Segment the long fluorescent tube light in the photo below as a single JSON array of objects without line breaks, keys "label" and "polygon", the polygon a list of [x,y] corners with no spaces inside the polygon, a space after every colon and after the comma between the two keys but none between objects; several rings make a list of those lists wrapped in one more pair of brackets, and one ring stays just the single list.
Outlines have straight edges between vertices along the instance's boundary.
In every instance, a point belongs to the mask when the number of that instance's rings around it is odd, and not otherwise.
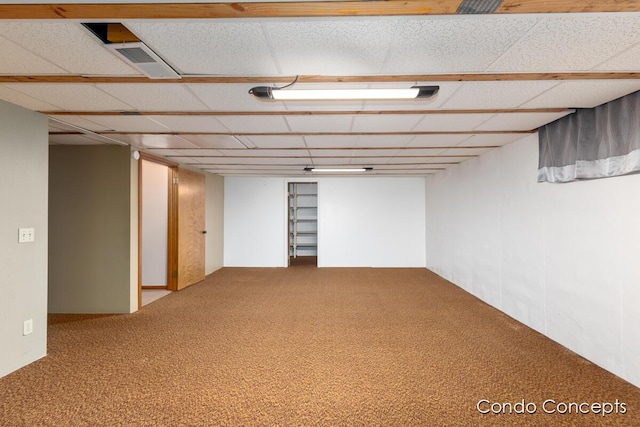
[{"label": "long fluorescent tube light", "polygon": [[413,86],[409,88],[387,89],[380,88],[366,89],[281,89],[273,87],[264,86],[260,86],[249,89],[249,93],[261,100],[367,100],[391,100],[414,99],[421,99],[430,98],[438,92],[440,86]]},{"label": "long fluorescent tube light", "polygon": [[303,171],[310,172],[346,172],[365,172],[373,170],[373,168],[371,167],[357,168],[318,168],[306,167]]}]

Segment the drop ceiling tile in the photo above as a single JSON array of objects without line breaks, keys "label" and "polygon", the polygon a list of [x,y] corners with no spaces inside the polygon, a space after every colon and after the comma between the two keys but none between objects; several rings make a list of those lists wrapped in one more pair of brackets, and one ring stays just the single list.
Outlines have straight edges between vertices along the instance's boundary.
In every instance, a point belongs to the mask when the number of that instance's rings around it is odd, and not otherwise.
[{"label": "drop ceiling tile", "polygon": [[[496,109],[515,108],[559,84],[557,81],[501,81],[497,82],[472,82],[464,83],[442,106],[442,108],[451,109]],[[559,104],[554,105],[554,107],[564,107],[563,103],[559,100]]]},{"label": "drop ceiling tile", "polygon": [[170,130],[146,116],[108,116],[87,116],[87,118],[93,122],[95,122],[109,130],[120,132],[170,132]]},{"label": "drop ceiling tile", "polygon": [[400,158],[396,157],[391,159],[393,160],[390,163],[398,164],[407,163],[419,163],[423,165],[438,165],[444,163],[459,163],[468,157],[452,157],[436,156],[434,157],[414,157]]},{"label": "drop ceiling tile", "polygon": [[401,147],[407,145],[413,137],[412,135],[359,135],[355,143],[355,146],[360,147]]},{"label": "drop ceiling tile", "polygon": [[[359,153],[363,155],[369,155],[369,153],[362,151],[361,152],[353,150],[346,149],[342,150],[318,150],[310,149],[309,152],[313,157],[334,157],[338,158],[343,157],[351,157]],[[389,155],[389,152],[382,155]]]},{"label": "drop ceiling tile", "polygon": [[[0,62],[0,74],[7,74],[11,75],[24,74],[30,75],[33,74],[63,74],[65,70],[44,59],[28,50],[23,48],[17,44],[0,36],[0,57],[3,59]],[[0,22],[0,34],[2,34],[7,22]]]},{"label": "drop ceiling tile", "polygon": [[470,156],[477,156],[493,149],[494,148],[467,148],[463,149],[451,149],[443,151],[441,155],[445,156],[450,155],[459,156],[463,155]]},{"label": "drop ceiling tile", "polygon": [[346,158],[313,158],[313,162],[308,164],[313,165],[321,165],[327,167],[332,166],[336,166],[336,167],[352,165],[351,160],[353,158],[348,157]]},{"label": "drop ceiling tile", "polygon": [[207,110],[207,106],[192,94],[184,85],[178,84],[173,84],[159,83],[157,84],[97,84],[96,87],[115,97],[138,110],[149,111],[200,111]]},{"label": "drop ceiling tile", "polygon": [[259,148],[277,148],[300,147],[306,147],[304,137],[300,136],[290,136],[278,135],[276,136],[259,136],[243,137],[244,139],[248,139],[253,145]]},{"label": "drop ceiling tile", "polygon": [[325,116],[314,115],[310,116],[286,116],[285,118],[292,132],[349,132],[350,130],[352,120],[352,116],[344,115],[337,115]]},{"label": "drop ceiling tile", "polygon": [[179,154],[174,154],[174,156],[181,157],[179,156],[186,157],[196,157],[213,159],[224,155],[219,151],[214,149],[197,149],[193,147],[184,149],[174,150]]},{"label": "drop ceiling tile", "polygon": [[264,24],[271,45],[283,73],[293,75],[331,75],[374,74],[380,72],[384,63],[386,54],[396,29],[397,18],[369,18],[351,19],[329,18],[327,19],[306,19],[269,21]]},{"label": "drop ceiling tile", "polygon": [[458,131],[468,131],[472,130],[493,116],[493,114],[481,113],[476,114],[441,114],[425,115],[421,121],[414,127],[413,131],[435,132]]},{"label": "drop ceiling tile", "polygon": [[59,123],[66,124],[70,124],[66,127],[74,131],[78,131],[77,127],[88,130],[96,132],[111,130],[113,129],[110,126],[101,124],[95,121],[93,116],[88,116],[84,117],[80,116],[58,115],[52,115],[49,117],[55,119]]},{"label": "drop ceiling tile", "polygon": [[216,117],[208,116],[146,116],[149,118],[174,132],[185,132],[189,133],[208,132],[213,132],[226,133],[230,131],[223,124],[218,121]]},{"label": "drop ceiling tile", "polygon": [[512,142],[514,142],[526,137],[530,134],[520,134],[514,133],[512,134],[481,134],[473,135],[469,138],[459,143],[458,145],[471,147],[472,146],[502,146]]},{"label": "drop ceiling tile", "polygon": [[479,15],[472,16],[434,16],[412,17],[399,20],[399,27],[392,44],[387,62],[383,70],[385,74],[480,72],[484,71],[508,48],[527,32],[536,23],[539,18],[535,16],[519,15],[501,16]]},{"label": "drop ceiling tile", "polygon": [[143,149],[150,148],[195,148],[194,145],[177,136],[165,134],[164,135],[142,134],[126,134],[124,135],[108,135],[110,136],[126,142],[132,146]]},{"label": "drop ceiling tile", "polygon": [[427,148],[428,149],[421,149],[408,148],[397,151],[397,155],[402,156],[414,156],[418,157],[425,156],[436,156],[441,154],[444,150],[440,148],[431,149]]},{"label": "drop ceiling tile", "polygon": [[521,113],[497,114],[492,118],[476,128],[476,130],[496,131],[509,130],[532,130],[556,120],[568,114],[567,112],[563,112],[559,113]]},{"label": "drop ceiling tile", "polygon": [[[0,34],[70,73],[76,74],[115,75],[141,75],[138,71],[131,67],[107,50],[98,39],[94,37],[77,22],[5,22],[0,22]],[[29,74],[35,74],[32,69]]]},{"label": "drop ceiling tile", "polygon": [[562,14],[542,16],[538,25],[518,41],[488,69],[491,71],[506,72],[552,72],[589,70],[611,57],[640,41],[640,17],[636,14],[588,14]]},{"label": "drop ceiling tile", "polygon": [[448,135],[446,134],[444,135],[418,135],[412,138],[410,142],[407,146],[412,147],[426,147],[435,146],[439,147],[448,146],[452,146],[456,145],[469,138],[469,135],[463,134],[452,134]]},{"label": "drop ceiling tile", "polygon": [[263,132],[267,133],[286,132],[290,131],[287,124],[282,116],[219,116],[218,120],[228,128],[232,132],[236,132],[259,133]]},{"label": "drop ceiling tile", "polygon": [[230,157],[245,157],[266,156],[275,157],[290,156],[303,157],[305,158],[309,156],[308,150],[266,150],[254,149],[232,150],[220,149],[219,151],[224,155]]},{"label": "drop ceiling tile", "polygon": [[181,134],[180,137],[194,145],[201,148],[245,148],[238,138],[236,137],[225,135],[209,135],[187,134]]},{"label": "drop ceiling tile", "polygon": [[640,60],[640,43],[612,57],[593,68],[593,71],[638,71]]},{"label": "drop ceiling tile", "polygon": [[304,137],[308,147],[336,147],[340,148],[345,147],[401,147],[407,144],[412,139],[412,135],[348,135],[326,136],[320,135],[316,136],[312,135],[308,135]]},{"label": "drop ceiling tile", "polygon": [[206,84],[190,84],[186,85],[210,110],[215,111],[281,111],[286,109],[284,102],[278,101],[263,101],[259,100],[247,92],[255,86],[277,86],[279,85],[261,83],[259,84],[238,84],[234,83],[216,84]]},{"label": "drop ceiling tile", "polygon": [[311,164],[311,158],[307,156],[308,157],[290,158],[284,158],[280,157],[274,158],[256,158],[248,157],[244,158],[232,157],[220,157],[212,159],[207,163],[224,164],[240,164],[244,163],[259,164],[276,164],[299,165],[302,167]]},{"label": "drop ceiling tile", "polygon": [[411,131],[423,117],[423,115],[403,114],[401,115],[365,115],[355,116],[352,127],[352,132],[404,132]]},{"label": "drop ceiling tile", "polygon": [[273,59],[260,22],[256,21],[230,20],[217,20],[213,22],[127,22],[127,27],[164,59],[183,74],[228,75],[277,75],[279,71]]},{"label": "drop ceiling tile", "polygon": [[49,134],[49,140],[50,144],[63,145],[98,145],[109,144],[110,141],[96,137],[85,135],[63,135]]},{"label": "drop ceiling tile", "polygon": [[543,108],[557,106],[562,106],[570,108],[592,108],[633,92],[640,90],[640,80],[619,80],[599,81],[590,80],[588,81],[566,81],[559,84],[548,91],[520,106],[523,108]]},{"label": "drop ceiling tile", "polygon": [[0,85],[0,99],[22,107],[36,111],[47,111],[60,110],[60,107],[47,103],[28,95],[5,86],[6,85]]},{"label": "drop ceiling tile", "polygon": [[5,86],[47,103],[56,105],[66,110],[99,111],[127,110],[132,107],[111,96],[103,92],[90,84],[66,84],[32,83],[28,84],[20,83],[12,83]]}]

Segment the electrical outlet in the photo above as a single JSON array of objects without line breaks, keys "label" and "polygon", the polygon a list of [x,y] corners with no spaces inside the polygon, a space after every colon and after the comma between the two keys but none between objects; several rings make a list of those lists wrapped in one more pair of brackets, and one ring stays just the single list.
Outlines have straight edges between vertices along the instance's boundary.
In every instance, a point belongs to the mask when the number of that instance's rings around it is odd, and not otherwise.
[{"label": "electrical outlet", "polygon": [[35,238],[35,233],[34,228],[20,228],[19,231],[19,238],[18,242],[23,243],[34,242]]},{"label": "electrical outlet", "polygon": [[23,335],[25,336],[31,334],[33,331],[33,319],[27,319],[29,320],[25,320],[23,326]]}]

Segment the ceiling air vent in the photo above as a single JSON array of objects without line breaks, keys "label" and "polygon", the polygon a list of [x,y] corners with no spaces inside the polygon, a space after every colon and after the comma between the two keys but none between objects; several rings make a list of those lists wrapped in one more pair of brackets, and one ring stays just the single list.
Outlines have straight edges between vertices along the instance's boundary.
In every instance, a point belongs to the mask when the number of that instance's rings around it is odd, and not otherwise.
[{"label": "ceiling air vent", "polygon": [[491,14],[495,12],[502,4],[504,0],[463,0],[460,4],[457,10],[456,14]]},{"label": "ceiling air vent", "polygon": [[128,43],[114,43],[104,45],[106,47],[128,63],[139,70],[151,79],[181,79],[180,75],[142,42],[132,42]]}]

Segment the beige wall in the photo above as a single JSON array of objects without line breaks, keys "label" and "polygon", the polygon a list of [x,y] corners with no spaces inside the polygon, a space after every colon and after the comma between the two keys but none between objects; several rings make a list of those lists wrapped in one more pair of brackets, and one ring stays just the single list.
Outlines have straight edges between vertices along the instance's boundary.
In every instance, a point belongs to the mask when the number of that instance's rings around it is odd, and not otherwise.
[{"label": "beige wall", "polygon": [[206,176],[206,204],[205,209],[207,236],[206,234],[205,261],[205,274],[210,274],[223,266],[223,241],[224,224],[223,220],[224,214],[224,177],[207,173]]},{"label": "beige wall", "polygon": [[50,151],[50,196],[49,223],[50,231],[49,254],[49,313],[128,313],[132,311],[132,275],[133,260],[132,247],[137,247],[137,238],[133,245],[131,225],[135,223],[132,208],[134,201],[132,194],[132,167],[129,148],[116,146],[51,146]]},{"label": "beige wall", "polygon": [[[3,205],[0,214],[0,377],[20,368],[46,355],[47,317],[47,249],[48,231],[47,216],[48,122],[46,116],[0,101],[0,199]],[[35,241],[31,243],[18,243],[18,228],[35,228]],[[23,336],[23,321],[33,318],[33,334]]]}]

